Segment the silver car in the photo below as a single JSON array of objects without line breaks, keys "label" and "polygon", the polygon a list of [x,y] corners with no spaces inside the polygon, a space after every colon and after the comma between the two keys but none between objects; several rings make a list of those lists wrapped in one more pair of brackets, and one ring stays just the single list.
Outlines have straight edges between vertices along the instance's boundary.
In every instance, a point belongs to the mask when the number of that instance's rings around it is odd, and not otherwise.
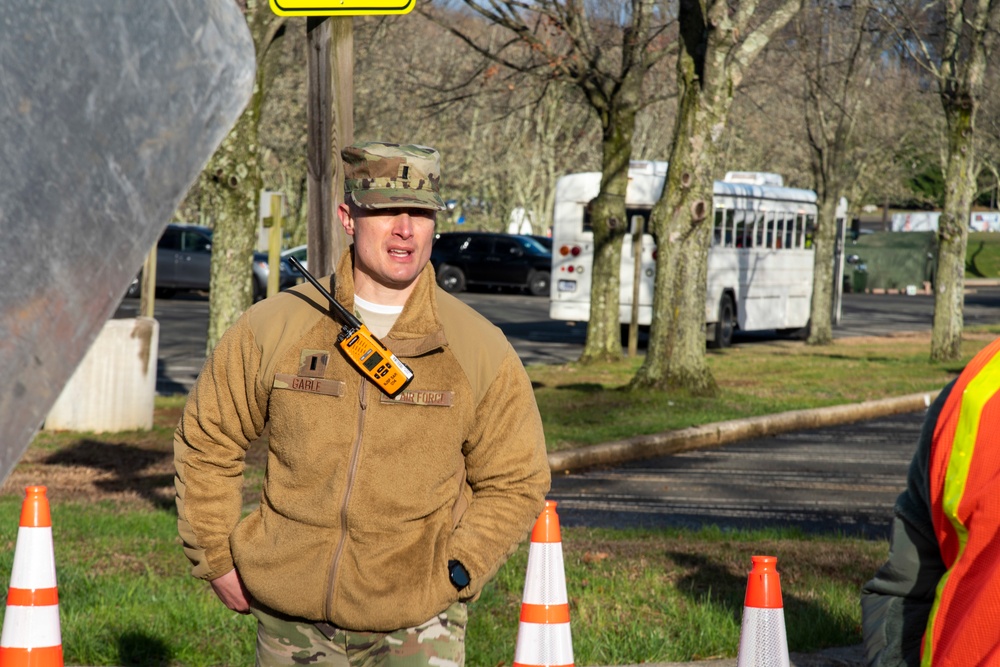
[{"label": "silver car", "polygon": [[[181,224],[169,224],[157,244],[156,293],[157,298],[170,298],[180,291],[208,291],[210,284],[211,252],[213,231],[209,227]],[[268,271],[268,254],[259,252],[254,254],[252,263],[254,300],[258,300],[266,296]],[[283,258],[280,270],[280,289],[285,289],[298,283],[301,275]],[[141,288],[141,270],[127,290],[126,297],[139,297]]]}]

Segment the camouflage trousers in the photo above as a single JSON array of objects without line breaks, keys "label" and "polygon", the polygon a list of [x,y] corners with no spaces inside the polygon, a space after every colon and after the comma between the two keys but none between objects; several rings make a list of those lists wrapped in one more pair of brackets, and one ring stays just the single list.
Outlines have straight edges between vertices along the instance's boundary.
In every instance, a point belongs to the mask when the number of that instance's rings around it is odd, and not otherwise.
[{"label": "camouflage trousers", "polygon": [[287,667],[303,665],[340,667],[463,667],[465,662],[465,636],[467,621],[467,606],[457,601],[444,611],[418,626],[385,633],[347,631],[327,624],[317,625],[304,620],[286,617],[254,607],[252,611],[258,621],[256,649],[256,667]]}]

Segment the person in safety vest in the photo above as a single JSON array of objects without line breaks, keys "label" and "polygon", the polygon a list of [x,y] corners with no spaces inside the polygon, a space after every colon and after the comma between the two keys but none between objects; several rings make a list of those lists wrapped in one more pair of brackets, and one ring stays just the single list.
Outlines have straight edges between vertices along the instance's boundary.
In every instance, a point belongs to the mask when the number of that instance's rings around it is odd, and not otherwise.
[{"label": "person in safety vest", "polygon": [[867,665],[951,666],[1000,665],[1000,483],[1000,338],[976,355],[956,380],[947,385],[929,409],[908,475],[907,487],[895,504],[889,559],[862,588],[862,622]]}]

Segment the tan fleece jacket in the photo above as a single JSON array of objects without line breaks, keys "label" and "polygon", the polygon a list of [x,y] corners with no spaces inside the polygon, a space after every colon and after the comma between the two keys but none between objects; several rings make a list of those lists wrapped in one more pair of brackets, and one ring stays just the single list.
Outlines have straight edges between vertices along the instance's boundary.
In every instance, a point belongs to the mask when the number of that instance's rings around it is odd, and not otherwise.
[{"label": "tan fleece jacket", "polygon": [[[550,483],[541,424],[531,385],[515,352],[497,328],[458,300],[437,289],[428,264],[384,343],[415,372],[413,381],[397,400],[390,400],[346,363],[335,343],[341,326],[330,317],[326,300],[308,284],[257,303],[222,337],[191,393],[175,435],[176,486],[179,530],[195,576],[212,580],[236,566],[254,599],[279,612],[354,630],[388,631],[420,624],[458,600],[475,597],[525,535],[540,512]],[[259,506],[241,521],[245,451],[270,422],[266,475]],[[346,252],[336,271],[336,297],[347,309],[353,309],[352,253]],[[459,559],[471,574],[471,585],[457,592],[448,580],[447,561]]]}]

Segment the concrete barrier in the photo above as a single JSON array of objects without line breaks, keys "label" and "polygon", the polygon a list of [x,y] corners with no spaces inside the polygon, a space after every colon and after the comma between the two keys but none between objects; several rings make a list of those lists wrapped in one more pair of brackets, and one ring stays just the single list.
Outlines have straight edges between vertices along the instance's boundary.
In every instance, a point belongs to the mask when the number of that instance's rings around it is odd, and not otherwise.
[{"label": "concrete barrier", "polygon": [[940,391],[932,391],[904,396],[822,408],[792,411],[770,415],[727,421],[655,434],[644,435],[611,442],[548,454],[550,471],[561,472],[679,453],[696,449],[719,446],[731,442],[798,430],[813,429],[924,409],[929,406]]},{"label": "concrete barrier", "polygon": [[155,319],[140,317],[108,320],[59,396],[45,420],[44,429],[100,432],[152,428],[156,379],[159,323]]}]

